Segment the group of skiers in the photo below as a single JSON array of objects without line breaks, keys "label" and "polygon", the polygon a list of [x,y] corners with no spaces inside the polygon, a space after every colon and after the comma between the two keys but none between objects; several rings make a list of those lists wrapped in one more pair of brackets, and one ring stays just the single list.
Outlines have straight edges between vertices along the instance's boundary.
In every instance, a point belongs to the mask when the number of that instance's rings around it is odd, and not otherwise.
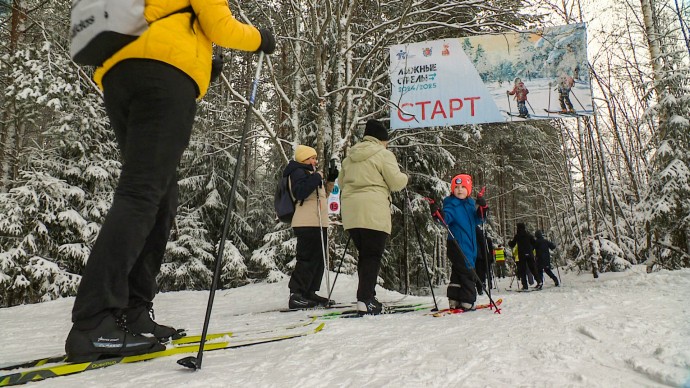
[{"label": "group of skiers", "polygon": [[[575,113],[574,107],[570,99],[570,94],[574,84],[574,78],[562,72],[558,77],[555,83],[556,86],[555,91],[557,91],[559,96],[559,102],[561,109],[558,113],[566,114],[567,113]],[[517,101],[518,113],[518,117],[525,118],[529,118],[530,116],[527,107],[529,91],[520,77],[515,77],[513,85],[513,89],[506,91],[506,95],[513,95],[515,100]],[[549,83],[550,88],[553,83]]]},{"label": "group of skiers", "polygon": [[407,185],[408,176],[401,172],[394,154],[387,149],[389,137],[387,129],[379,120],[369,119],[366,124],[363,139],[351,148],[342,163],[340,173],[333,167],[326,176],[326,185],[323,184],[324,174],[317,170],[317,154],[314,149],[305,145],[297,145],[295,152],[295,157],[284,170],[283,176],[289,177],[289,186],[296,202],[295,211],[291,225],[297,238],[296,255],[296,264],[288,285],[290,290],[289,309],[332,305],[333,301],[315,293],[320,289],[324,268],[328,221],[326,202],[326,195],[332,188],[323,189],[339,177],[342,221],[359,254],[358,269],[357,309],[362,314],[378,314],[382,312],[382,305],[375,297],[375,288],[387,239],[391,232],[392,225],[390,212],[391,192],[400,191]]},{"label": "group of skiers", "polygon": [[[103,92],[105,107],[123,160],[121,173],[112,204],[89,256],[72,311],[72,327],[66,339],[65,350],[70,361],[81,362],[100,358],[142,354],[166,349],[161,342],[181,337],[184,331],[156,323],[153,318],[153,300],[157,292],[156,280],[178,204],[177,167],[189,141],[196,111],[196,101],[206,95],[212,75],[212,45],[272,55],[276,46],[273,32],[236,21],[225,0],[167,1],[147,0],[144,11],[149,26],[140,37],[122,48],[95,70],[94,79]],[[290,281],[289,307],[306,308],[333,302],[315,292],[320,289],[328,221],[326,203],[327,186],[338,177],[341,189],[342,222],[359,253],[358,270],[357,308],[363,314],[382,313],[382,305],[375,297],[375,288],[387,239],[391,232],[390,194],[406,187],[409,178],[399,169],[395,156],[387,148],[389,136],[381,121],[368,120],[362,140],[351,148],[342,163],[340,172],[332,170],[326,175],[317,169],[317,154],[313,148],[301,145],[295,149],[295,159],[285,169],[284,176],[289,176],[291,191],[298,203],[291,224],[297,238],[296,265]],[[452,178],[449,196],[444,199],[443,221],[448,230],[448,255],[452,263],[451,284],[447,287],[450,307],[473,310],[477,292],[475,265],[482,240],[477,238],[478,228],[484,221],[488,206],[482,196],[472,199],[472,178],[464,173]],[[527,255],[528,238],[519,233],[521,255]]]}]

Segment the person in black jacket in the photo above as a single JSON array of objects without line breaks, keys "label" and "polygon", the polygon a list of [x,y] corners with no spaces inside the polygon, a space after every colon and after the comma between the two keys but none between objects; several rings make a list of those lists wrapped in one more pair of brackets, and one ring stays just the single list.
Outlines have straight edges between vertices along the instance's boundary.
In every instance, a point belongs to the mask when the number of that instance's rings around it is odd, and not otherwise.
[{"label": "person in black jacket", "polygon": [[326,253],[328,237],[327,232],[329,222],[327,206],[327,195],[331,190],[333,186],[332,182],[337,174],[331,173],[325,188],[323,183],[324,173],[317,170],[317,153],[314,148],[303,145],[297,145],[295,152],[295,157],[286,167],[283,173],[283,177],[289,177],[289,187],[296,203],[295,210],[291,223],[294,233],[297,238],[296,251],[296,263],[288,285],[290,290],[290,295],[288,305],[290,309],[300,309],[331,305],[333,301],[316,294],[320,289],[325,268]]},{"label": "person in black jacket", "polygon": [[550,250],[556,249],[556,245],[552,242],[545,239],[541,230],[537,230],[535,233],[536,238],[535,241],[535,245],[537,265],[536,264],[539,278],[543,279],[543,274],[545,273],[554,281],[556,288],[561,284],[551,269],[550,258]]},{"label": "person in black jacket", "polygon": [[515,237],[508,243],[511,248],[518,244],[518,250],[519,260],[517,263],[523,290],[528,290],[526,271],[528,269],[535,275],[537,283],[536,289],[540,290],[543,285],[543,281],[536,269],[533,252],[536,241],[532,235],[528,232],[525,223],[518,223]]}]

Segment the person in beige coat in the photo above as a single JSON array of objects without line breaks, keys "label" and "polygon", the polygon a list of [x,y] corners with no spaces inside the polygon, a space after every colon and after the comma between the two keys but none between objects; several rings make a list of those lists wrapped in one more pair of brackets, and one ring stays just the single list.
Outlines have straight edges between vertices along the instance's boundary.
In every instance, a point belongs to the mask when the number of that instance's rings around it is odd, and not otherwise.
[{"label": "person in beige coat", "polygon": [[375,288],[386,241],[391,232],[390,193],[396,191],[400,191],[407,185],[408,177],[400,171],[397,161],[393,153],[387,149],[388,139],[388,132],[381,122],[372,119],[367,121],[363,139],[349,150],[348,155],[342,162],[342,170],[339,177],[341,192],[341,214],[344,227],[350,234],[359,253],[357,302],[359,314],[380,314],[383,306],[375,297]]},{"label": "person in beige coat", "polygon": [[[321,244],[327,242],[327,229],[329,223],[327,205],[327,189],[332,187],[332,182],[328,182],[324,189],[323,178],[323,172],[317,170],[317,154],[314,148],[303,145],[298,145],[295,151],[295,159],[289,162],[283,173],[284,178],[289,176],[289,185],[293,198],[296,202],[291,225],[297,238],[296,255],[296,264],[288,285],[290,290],[289,309],[301,309],[327,305],[333,302],[315,293],[320,289],[325,266],[323,253],[326,248]],[[329,176],[329,180],[334,180],[335,176]]]}]

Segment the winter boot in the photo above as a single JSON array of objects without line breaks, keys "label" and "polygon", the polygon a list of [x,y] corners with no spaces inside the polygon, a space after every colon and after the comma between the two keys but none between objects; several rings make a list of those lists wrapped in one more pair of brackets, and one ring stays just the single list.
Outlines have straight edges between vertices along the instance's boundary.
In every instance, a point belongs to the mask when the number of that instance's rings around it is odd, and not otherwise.
[{"label": "winter boot", "polygon": [[460,308],[460,302],[456,300],[452,299],[450,299],[448,300],[449,304],[449,309],[456,309]]},{"label": "winter boot", "polygon": [[543,283],[538,283],[536,287],[534,287],[538,290],[542,290],[543,286]]},{"label": "winter boot", "polygon": [[335,301],[324,297],[320,296],[313,291],[310,291],[306,296],[306,298],[317,303],[319,307],[326,307],[331,306],[335,304]]},{"label": "winter boot", "polygon": [[464,311],[472,311],[476,310],[476,307],[474,303],[471,303],[461,302],[458,308]]},{"label": "winter boot", "polygon": [[383,305],[375,298],[368,301],[357,301],[357,308],[359,315],[377,315],[382,313],[383,309]]},{"label": "winter boot", "polygon": [[555,283],[555,287],[559,287],[560,285],[560,283],[558,279],[555,279],[554,281]]},{"label": "winter boot", "polygon": [[289,301],[289,309],[305,309],[317,307],[319,304],[315,301],[304,297],[301,293],[294,292],[290,294]]},{"label": "winter boot", "polygon": [[165,346],[159,343],[157,339],[133,334],[127,331],[124,320],[108,313],[93,327],[83,327],[75,323],[68,335],[65,345],[68,362],[79,362],[94,361],[104,357],[115,357],[137,355],[165,350]]},{"label": "winter boot", "polygon": [[175,329],[171,327],[158,324],[154,321],[155,317],[153,310],[149,305],[141,305],[136,307],[132,307],[124,310],[123,317],[126,323],[126,327],[128,331],[134,334],[149,334],[155,337],[161,342],[165,342],[171,339],[179,339],[186,335],[183,329]]}]

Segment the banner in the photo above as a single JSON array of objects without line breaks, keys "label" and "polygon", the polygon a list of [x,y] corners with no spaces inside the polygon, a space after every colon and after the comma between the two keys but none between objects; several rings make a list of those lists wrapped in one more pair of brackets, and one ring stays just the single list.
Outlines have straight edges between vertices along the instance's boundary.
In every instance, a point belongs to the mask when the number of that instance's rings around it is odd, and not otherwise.
[{"label": "banner", "polygon": [[575,24],[530,31],[439,40],[390,46],[391,112],[391,129],[434,127],[570,117],[593,114],[586,48],[586,24]]}]

